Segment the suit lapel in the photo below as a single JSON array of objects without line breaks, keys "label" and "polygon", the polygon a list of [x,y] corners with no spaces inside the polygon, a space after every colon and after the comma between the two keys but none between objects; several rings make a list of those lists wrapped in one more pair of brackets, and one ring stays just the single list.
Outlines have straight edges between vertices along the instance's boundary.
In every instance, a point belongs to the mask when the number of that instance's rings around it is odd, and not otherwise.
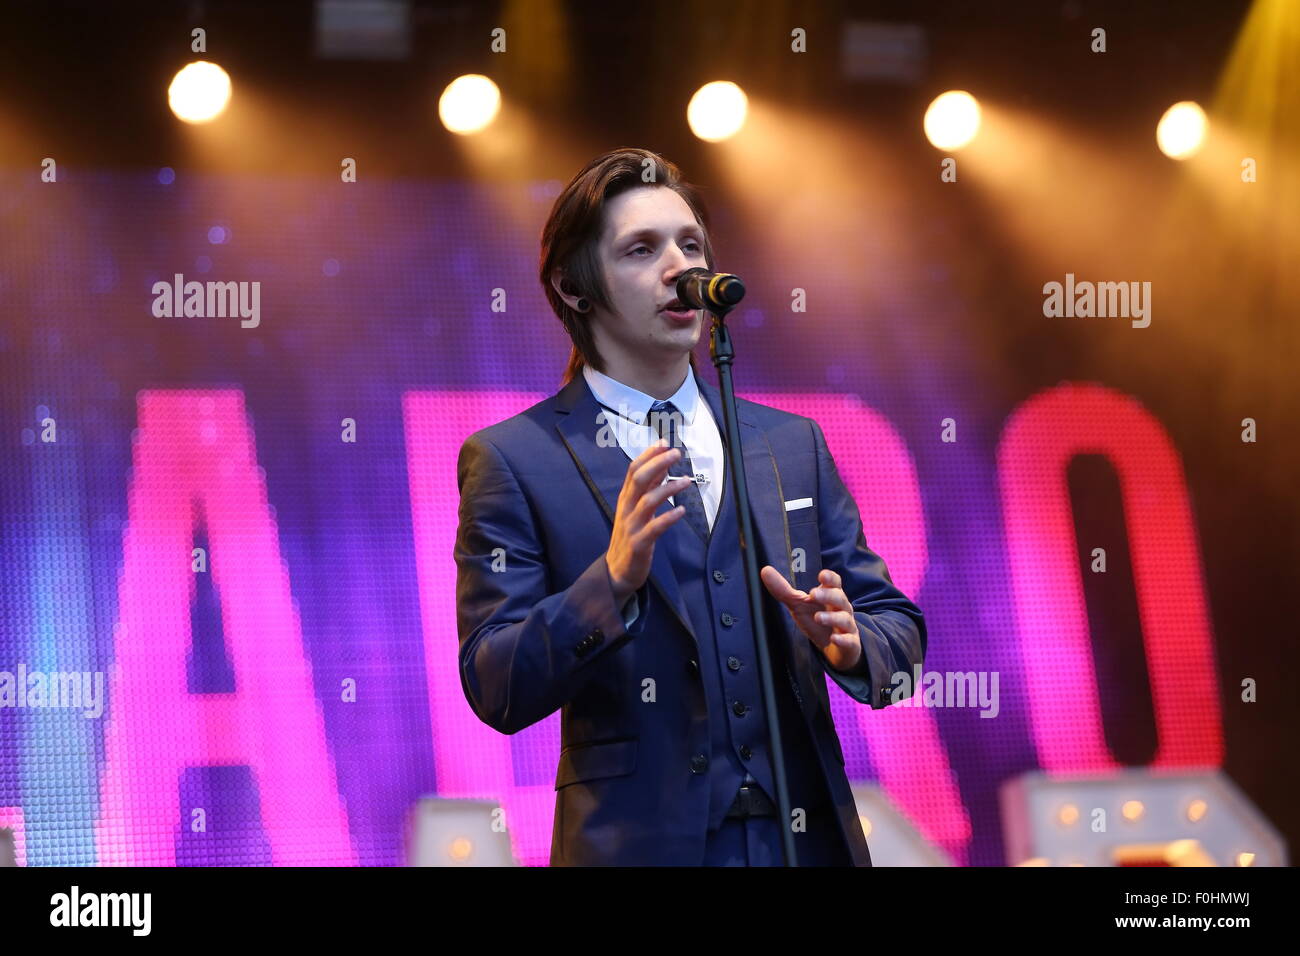
[{"label": "suit lapel", "polygon": [[[609,521],[612,529],[617,503],[626,475],[629,459],[608,430],[603,431],[609,440],[598,443],[597,436],[604,423],[604,411],[591,393],[580,373],[558,394],[556,407],[560,415],[556,427],[569,450],[581,474]],[[650,575],[651,582],[694,641],[696,639],[667,548],[657,546],[654,552]],[[665,501],[656,511],[656,516],[670,509]]]},{"label": "suit lapel", "polygon": [[[630,460],[612,437],[598,444],[597,435],[603,423],[604,412],[580,374],[557,394],[556,409],[560,416],[556,426],[584,479],[612,526],[615,510]],[[760,564],[771,564],[790,580],[790,546],[779,473],[767,436],[742,408],[739,413],[743,459]],[[650,575],[651,582],[699,647],[667,548],[656,546]],[[726,433],[720,391],[695,373],[700,394],[708,403],[721,434],[725,455]],[[669,507],[665,501],[655,513],[663,514]]]}]

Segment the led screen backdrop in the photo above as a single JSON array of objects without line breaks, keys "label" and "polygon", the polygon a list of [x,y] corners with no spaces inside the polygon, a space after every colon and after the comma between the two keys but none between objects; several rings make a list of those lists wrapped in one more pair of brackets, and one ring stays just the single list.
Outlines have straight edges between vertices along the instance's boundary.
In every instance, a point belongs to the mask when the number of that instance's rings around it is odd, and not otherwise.
[{"label": "led screen backdrop", "polygon": [[[465,703],[457,673],[454,607],[457,451],[465,436],[554,392],[569,347],[535,280],[537,235],[558,183],[514,187],[396,181],[340,187],[303,179],[200,177],[156,171],[67,174],[55,189],[11,170],[0,193],[0,418],[5,439],[0,481],[0,672],[10,674],[0,720],[0,826],[13,826],[26,864],[400,864],[405,814],[421,795],[492,798],[505,806],[517,857],[533,865],[548,859],[559,715],[505,738],[478,723]],[[850,779],[877,781],[923,832],[963,864],[1003,863],[996,787],[1023,770],[1092,771],[1128,764],[1220,766],[1225,754],[1218,659],[1199,526],[1180,447],[1141,397],[1098,378],[1038,385],[1008,396],[992,388],[968,355],[969,309],[941,261],[899,258],[873,277],[872,326],[850,280],[827,277],[811,315],[789,320],[785,300],[756,280],[736,326],[740,394],[818,419],[863,516],[867,540],[928,617],[928,672],[983,672],[998,683],[993,706],[864,708],[830,685]],[[1111,621],[1085,573],[1095,556],[1075,530],[1083,506],[1111,516],[1105,544],[1126,596]],[[177,316],[168,286],[229,281],[243,314]],[[726,266],[744,274],[749,253],[737,238]],[[739,231],[725,208],[715,209],[720,236]],[[1117,711],[1115,682],[1132,691]],[[711,381],[705,340],[697,358]]]}]

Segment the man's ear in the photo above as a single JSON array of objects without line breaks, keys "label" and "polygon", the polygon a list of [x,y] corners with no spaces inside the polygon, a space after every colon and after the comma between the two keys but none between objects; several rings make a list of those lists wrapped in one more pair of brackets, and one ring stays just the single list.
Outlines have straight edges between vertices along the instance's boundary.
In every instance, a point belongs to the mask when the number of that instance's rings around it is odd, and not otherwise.
[{"label": "man's ear", "polygon": [[561,270],[556,269],[552,272],[550,280],[552,286],[560,297],[572,308],[576,309],[576,304],[579,294],[572,281],[567,278]]}]

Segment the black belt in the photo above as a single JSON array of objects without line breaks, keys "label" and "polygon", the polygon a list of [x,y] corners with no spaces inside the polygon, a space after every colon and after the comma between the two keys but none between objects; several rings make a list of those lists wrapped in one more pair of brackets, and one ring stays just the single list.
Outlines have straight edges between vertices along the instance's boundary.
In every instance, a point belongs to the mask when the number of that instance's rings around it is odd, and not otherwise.
[{"label": "black belt", "polygon": [[761,788],[756,784],[742,784],[731,806],[725,816],[729,818],[742,818],[756,816],[777,816],[776,806]]}]

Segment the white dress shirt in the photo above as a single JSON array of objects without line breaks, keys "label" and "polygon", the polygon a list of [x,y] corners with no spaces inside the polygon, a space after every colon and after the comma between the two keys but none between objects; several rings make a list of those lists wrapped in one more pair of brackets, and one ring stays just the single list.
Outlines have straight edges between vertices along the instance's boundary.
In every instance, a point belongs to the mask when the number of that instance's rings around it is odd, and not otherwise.
[{"label": "white dress shirt", "polygon": [[[698,485],[709,526],[713,526],[720,505],[725,479],[725,459],[720,430],[708,404],[700,393],[692,369],[688,369],[682,384],[669,399],[681,414],[680,438],[691,458],[694,473],[707,479]],[[648,420],[655,398],[584,365],[583,376],[596,400],[617,414],[605,413],[605,428],[611,432],[630,462],[660,437]],[[633,594],[631,609],[624,612],[626,626],[630,626],[640,613]],[[684,474],[679,463],[669,469],[670,474]]]}]

